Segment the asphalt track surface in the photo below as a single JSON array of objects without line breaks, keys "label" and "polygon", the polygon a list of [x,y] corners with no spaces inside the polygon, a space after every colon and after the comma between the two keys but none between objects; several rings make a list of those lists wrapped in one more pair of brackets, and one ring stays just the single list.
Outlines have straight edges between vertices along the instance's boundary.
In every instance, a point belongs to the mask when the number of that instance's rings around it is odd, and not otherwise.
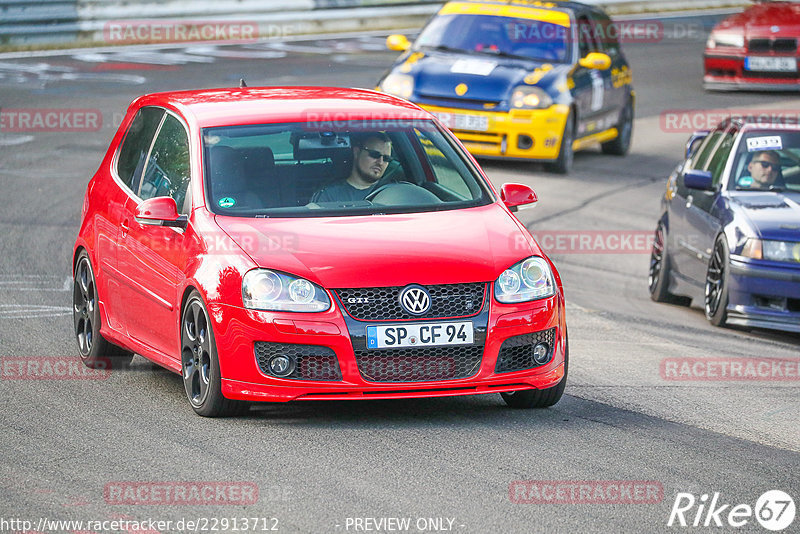
[{"label": "asphalt track surface", "polygon": [[[663,378],[659,365],[667,358],[768,358],[778,361],[797,359],[800,336],[711,327],[698,306],[686,308],[650,302],[646,286],[649,254],[561,250],[551,252],[565,282],[572,358],[566,395],[554,408],[537,411],[509,410],[498,395],[405,401],[315,402],[255,406],[245,417],[211,420],[195,416],[185,398],[180,378],[136,356],[129,370],[113,372],[106,380],[1,380],[0,528],[14,529],[1,520],[28,519],[41,532],[104,531],[74,526],[43,528],[38,520],[265,518],[281,532],[398,532],[402,524],[377,522],[389,518],[409,518],[409,532],[607,532],[732,531],[725,518],[734,504],[752,505],[767,490],[782,490],[800,502],[800,422],[797,380],[676,381]],[[100,110],[104,127],[91,133],[0,131],[0,358],[78,358],[70,313],[70,261],[85,185],[95,170],[128,103],[141,93],[175,89],[233,86],[244,76],[250,85],[337,85],[371,87],[396,55],[383,49],[381,36],[365,35],[301,42],[76,52],[25,59],[0,58],[0,104],[4,109],[87,108]],[[533,186],[540,203],[518,215],[536,234],[568,230],[621,236],[653,231],[667,175],[680,158],[687,133],[665,131],[662,118],[668,110],[733,108],[800,110],[795,94],[707,93],[701,87],[702,36],[626,46],[638,98],[633,150],[626,158],[605,157],[595,150],[577,155],[574,172],[565,178],[547,173],[537,164],[484,161],[483,168],[496,185],[512,180]],[[664,492],[654,503],[516,503],[515,481],[651,481]],[[108,494],[122,482],[223,482],[259,488],[255,503],[233,505],[216,498],[213,504],[115,504]],[[679,493],[718,495],[718,503],[732,505],[720,516],[725,527],[667,527],[670,511]],[[740,532],[767,532],[752,516]],[[179,533],[177,524],[153,530]],[[800,518],[784,531],[800,531]],[[694,521],[697,505],[685,517]]]}]

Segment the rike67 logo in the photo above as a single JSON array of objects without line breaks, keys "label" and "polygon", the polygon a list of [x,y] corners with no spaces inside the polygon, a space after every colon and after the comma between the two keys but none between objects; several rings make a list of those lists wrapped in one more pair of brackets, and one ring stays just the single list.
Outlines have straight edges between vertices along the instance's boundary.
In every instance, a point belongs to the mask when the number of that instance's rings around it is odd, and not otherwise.
[{"label": "rike67 logo", "polygon": [[712,495],[704,494],[698,497],[690,493],[681,492],[677,494],[666,526],[693,527],[726,527],[740,528],[752,524],[753,518],[764,528],[771,531],[783,531],[795,521],[796,507],[791,495],[779,490],[771,490],[762,494],[757,500],[753,508],[748,504],[733,505],[725,502],[718,491]]}]

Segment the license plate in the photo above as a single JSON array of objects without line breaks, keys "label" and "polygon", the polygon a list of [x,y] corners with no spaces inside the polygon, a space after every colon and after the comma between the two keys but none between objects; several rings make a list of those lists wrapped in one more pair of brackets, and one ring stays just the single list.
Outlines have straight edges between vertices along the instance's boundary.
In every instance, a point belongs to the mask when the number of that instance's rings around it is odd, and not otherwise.
[{"label": "license plate", "polygon": [[474,339],[473,332],[473,326],[471,322],[455,322],[451,323],[424,323],[372,326],[367,326],[367,348],[372,349],[434,346],[455,345],[461,345],[472,344]]},{"label": "license plate", "polygon": [[489,118],[486,116],[465,114],[445,113],[436,113],[437,118],[447,127],[454,130],[488,131],[489,127]]},{"label": "license plate", "polygon": [[746,57],[745,62],[745,69],[752,71],[773,72],[797,72],[797,62],[796,58],[782,57],[759,57]]}]

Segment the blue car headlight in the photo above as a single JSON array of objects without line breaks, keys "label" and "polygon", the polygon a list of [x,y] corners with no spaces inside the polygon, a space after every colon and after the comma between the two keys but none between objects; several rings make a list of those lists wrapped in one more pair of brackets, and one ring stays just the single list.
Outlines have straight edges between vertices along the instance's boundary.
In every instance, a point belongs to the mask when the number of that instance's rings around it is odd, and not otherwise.
[{"label": "blue car headlight", "polygon": [[497,300],[502,303],[511,303],[526,302],[549,297],[555,294],[556,287],[552,271],[547,261],[543,257],[533,256],[519,262],[502,273],[494,283],[494,293]]},{"label": "blue car headlight", "polygon": [[318,312],[329,310],[331,304],[326,292],[319,286],[305,279],[266,269],[254,269],[245,274],[242,284],[243,303],[246,308],[270,311]]},{"label": "blue car headlight", "polygon": [[544,109],[548,108],[553,104],[553,100],[545,91],[538,87],[532,86],[518,86],[513,91],[511,97],[511,107],[517,109]]},{"label": "blue car headlight", "polygon": [[761,259],[782,262],[800,262],[800,242],[791,242],[772,240],[763,240],[755,238],[750,238],[746,242],[742,252],[743,256],[754,259]]},{"label": "blue car headlight", "polygon": [[412,96],[414,87],[414,80],[412,76],[405,74],[391,73],[380,83],[380,88],[383,92],[397,96],[401,98],[408,99]]}]

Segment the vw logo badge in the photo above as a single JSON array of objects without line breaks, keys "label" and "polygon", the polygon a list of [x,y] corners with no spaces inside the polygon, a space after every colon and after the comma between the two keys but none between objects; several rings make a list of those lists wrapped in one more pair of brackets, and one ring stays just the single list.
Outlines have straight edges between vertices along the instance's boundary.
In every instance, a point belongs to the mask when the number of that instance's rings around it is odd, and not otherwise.
[{"label": "vw logo badge", "polygon": [[419,285],[409,285],[400,292],[399,301],[403,309],[408,313],[412,315],[423,315],[428,312],[431,306],[431,300],[430,295],[426,289]]},{"label": "vw logo badge", "polygon": [[780,31],[780,27],[775,25],[773,27],[772,25],[770,29],[772,33],[777,33]]}]

